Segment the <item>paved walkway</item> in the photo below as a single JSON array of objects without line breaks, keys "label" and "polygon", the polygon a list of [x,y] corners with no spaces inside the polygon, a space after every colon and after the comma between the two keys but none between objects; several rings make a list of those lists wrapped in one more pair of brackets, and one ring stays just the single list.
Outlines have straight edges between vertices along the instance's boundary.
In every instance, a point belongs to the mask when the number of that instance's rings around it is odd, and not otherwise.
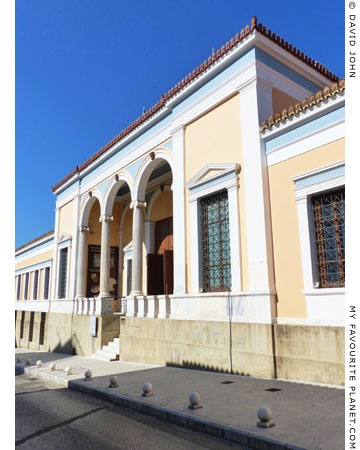
[{"label": "paved walkway", "polygon": [[[340,388],[326,387],[278,380],[254,378],[246,376],[233,375],[129,362],[106,362],[93,358],[35,351],[23,349],[16,349],[16,358],[21,358],[21,363],[16,361],[16,369],[50,380],[72,389],[76,389],[161,418],[243,444],[256,449],[271,449],[342,450],[344,446],[344,390]],[[262,406],[267,406],[272,410],[275,426],[270,428],[261,428],[257,426],[257,410]],[[199,392],[203,408],[195,410],[188,409],[188,397],[191,392]],[[152,383],[154,396],[149,397],[141,397],[142,387],[145,382]],[[109,388],[109,379],[111,375],[117,375],[120,387]],[[91,381],[84,381],[84,373],[88,368],[92,371],[93,377]],[[63,370],[69,365],[72,369],[72,374],[67,376]],[[49,366],[53,361],[56,365],[56,371],[50,371]],[[39,369],[35,364],[40,359],[44,365]],[[31,359],[32,365],[26,366],[26,359]]]}]

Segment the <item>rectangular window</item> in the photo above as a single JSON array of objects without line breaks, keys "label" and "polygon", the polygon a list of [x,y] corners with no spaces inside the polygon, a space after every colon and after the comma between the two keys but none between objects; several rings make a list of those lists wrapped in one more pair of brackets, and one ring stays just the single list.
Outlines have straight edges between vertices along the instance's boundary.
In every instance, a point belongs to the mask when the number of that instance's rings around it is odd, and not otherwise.
[{"label": "rectangular window", "polygon": [[20,332],[20,339],[23,339],[24,332],[25,316],[25,311],[22,311],[21,314]]},{"label": "rectangular window", "polygon": [[68,248],[65,248],[60,250],[60,256],[59,275],[58,294],[58,298],[65,298],[66,296],[66,288],[67,268]]},{"label": "rectangular window", "polygon": [[43,299],[46,300],[49,298],[49,284],[50,272],[50,268],[48,267],[45,268],[44,283],[44,288]]},{"label": "rectangular window", "polygon": [[39,337],[39,345],[44,345],[45,327],[46,318],[46,314],[47,313],[43,312],[41,314],[40,328]]},{"label": "rectangular window", "polygon": [[33,290],[33,299],[35,300],[37,299],[38,287],[39,270],[36,270],[34,273]]},{"label": "rectangular window", "polygon": [[28,342],[32,342],[33,340],[33,336],[34,320],[34,312],[31,312],[30,318],[29,331],[29,337]]},{"label": "rectangular window", "polygon": [[316,270],[320,288],[345,287],[345,188],[340,189],[329,193],[315,196],[312,199],[312,205],[314,229],[314,234],[316,262]]},{"label": "rectangular window", "polygon": [[132,288],[132,259],[128,259],[127,262],[127,288],[126,295],[129,296],[131,292]]},{"label": "rectangular window", "polygon": [[200,203],[202,222],[202,261],[203,289],[205,292],[226,291],[231,288],[231,266],[230,243],[229,220],[228,199],[228,195],[227,191],[223,191],[202,199]]},{"label": "rectangular window", "polygon": [[24,294],[24,299],[27,300],[28,298],[29,279],[29,273],[28,271],[25,275],[25,279]]},{"label": "rectangular window", "polygon": [[21,290],[21,284],[22,276],[20,275],[18,275],[17,282],[17,300],[20,300]]}]

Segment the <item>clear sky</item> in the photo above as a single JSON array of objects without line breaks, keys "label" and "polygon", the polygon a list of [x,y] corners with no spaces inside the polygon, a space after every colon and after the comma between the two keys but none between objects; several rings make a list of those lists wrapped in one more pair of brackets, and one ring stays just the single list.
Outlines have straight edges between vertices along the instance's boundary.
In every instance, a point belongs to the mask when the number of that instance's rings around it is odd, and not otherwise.
[{"label": "clear sky", "polygon": [[342,2],[311,0],[294,1],[188,0],[179,1],[171,0],[16,0],[15,9],[15,147],[16,169],[15,176],[16,248],[54,228],[55,197],[50,188],[107,143],[142,113],[143,106],[150,107],[160,99],[160,94],[166,92],[211,54],[213,48],[217,49],[249,23],[254,14],[263,24],[340,77],[344,77],[344,11]]}]

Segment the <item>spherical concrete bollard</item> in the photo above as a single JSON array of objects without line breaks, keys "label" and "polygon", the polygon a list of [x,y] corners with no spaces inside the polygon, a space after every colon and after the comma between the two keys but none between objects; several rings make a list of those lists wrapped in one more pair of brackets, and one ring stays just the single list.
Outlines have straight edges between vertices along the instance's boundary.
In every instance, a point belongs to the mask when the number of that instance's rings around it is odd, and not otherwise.
[{"label": "spherical concrete bollard", "polygon": [[84,376],[85,376],[84,380],[87,381],[93,380],[92,379],[92,374],[91,370],[86,370]]},{"label": "spherical concrete bollard", "polygon": [[117,376],[111,376],[109,380],[110,382],[109,386],[110,388],[114,388],[119,386],[118,381],[118,380]]},{"label": "spherical concrete bollard", "polygon": [[69,366],[67,366],[64,371],[66,373],[64,374],[71,375],[72,371],[71,373],[71,367]]},{"label": "spherical concrete bollard", "polygon": [[257,422],[257,426],[266,428],[271,427],[275,425],[275,423],[272,419],[272,413],[269,407],[264,406],[260,408],[259,408],[257,412],[257,415],[260,420],[261,421]]},{"label": "spherical concrete bollard", "polygon": [[143,386],[143,389],[142,396],[145,397],[153,396],[152,387],[153,386],[149,383],[145,383]]},{"label": "spherical concrete bollard", "polygon": [[197,409],[202,408],[202,405],[200,403],[200,396],[198,393],[194,392],[189,395],[189,399],[190,405],[189,403],[188,408],[193,409]]},{"label": "spherical concrete bollard", "polygon": [[36,366],[40,368],[41,366],[42,368],[42,362],[43,361],[39,360],[36,362]]},{"label": "spherical concrete bollard", "polygon": [[55,363],[52,363],[49,365],[49,369],[52,371],[53,371],[57,368],[56,367]]},{"label": "spherical concrete bollard", "polygon": [[28,366],[32,364],[32,363],[31,359],[27,359],[26,361],[26,365],[28,365]]},{"label": "spherical concrete bollard", "polygon": [[22,363],[22,359],[19,357],[16,358],[16,363]]}]

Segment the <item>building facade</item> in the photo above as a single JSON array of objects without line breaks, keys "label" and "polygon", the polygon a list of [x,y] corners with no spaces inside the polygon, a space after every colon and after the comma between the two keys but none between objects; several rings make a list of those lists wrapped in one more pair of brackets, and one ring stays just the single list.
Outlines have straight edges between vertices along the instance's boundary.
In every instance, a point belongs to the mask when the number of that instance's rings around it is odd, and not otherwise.
[{"label": "building facade", "polygon": [[119,359],[227,371],[234,373],[336,384],[344,384],[344,291],[345,287],[344,222],[344,132],[345,84],[327,69],[266,28],[254,18],[244,29],[166,93],[161,95],[161,100],[90,158],[53,187],[56,198],[55,229],[16,250],[16,344],[22,347],[90,355],[114,339],[119,337]]}]

